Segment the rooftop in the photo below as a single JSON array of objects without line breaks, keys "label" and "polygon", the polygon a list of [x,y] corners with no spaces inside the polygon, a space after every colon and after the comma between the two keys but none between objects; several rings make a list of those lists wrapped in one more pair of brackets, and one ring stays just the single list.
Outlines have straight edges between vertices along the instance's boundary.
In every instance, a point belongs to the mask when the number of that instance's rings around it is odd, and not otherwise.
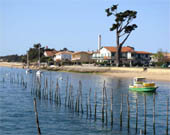
[{"label": "rooftop", "polygon": [[151,54],[153,53],[142,51],[135,51],[135,53],[140,54]]},{"label": "rooftop", "polygon": [[73,53],[73,55],[79,54],[83,54],[81,53],[86,54],[92,54],[92,52],[78,51],[80,52],[78,52]]},{"label": "rooftop", "polygon": [[[134,52],[134,48],[129,46],[125,46],[127,47],[122,47],[121,53],[122,52]],[[116,52],[117,47],[112,47],[106,46],[103,48],[105,48],[110,51],[112,52]]]},{"label": "rooftop", "polygon": [[72,52],[66,51],[61,51],[59,52],[58,52],[54,55],[65,54],[70,54],[71,56]]},{"label": "rooftop", "polygon": [[57,52],[58,51],[53,50],[55,51],[45,51],[48,57],[49,56],[50,57],[55,55]]}]

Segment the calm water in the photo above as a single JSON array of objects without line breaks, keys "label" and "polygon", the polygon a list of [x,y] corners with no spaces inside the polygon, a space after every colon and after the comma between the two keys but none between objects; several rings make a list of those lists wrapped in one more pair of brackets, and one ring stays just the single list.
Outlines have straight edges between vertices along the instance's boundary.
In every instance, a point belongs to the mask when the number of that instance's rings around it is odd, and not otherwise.
[{"label": "calm water", "polygon": [[[62,72],[54,72],[44,71],[41,80],[42,88],[44,88],[45,80],[48,80],[48,88],[54,91],[56,87],[56,82],[58,78],[59,86],[61,94],[61,106],[57,106],[54,101],[50,102],[49,100],[41,98],[42,99],[37,98],[37,107],[39,118],[40,126],[42,134],[46,135],[65,134],[88,134],[92,135],[99,134],[120,134],[124,135],[129,134],[135,134],[136,122],[136,98],[138,98],[138,135],[140,129],[144,130],[144,94],[146,94],[147,110],[147,118],[146,116],[147,129],[146,127],[147,134],[153,134],[153,123],[152,125],[153,117],[153,93],[142,93],[130,92],[128,89],[128,85],[132,82],[131,79],[113,78],[105,76],[89,74],[70,73]],[[21,69],[1,68],[0,66],[0,134],[3,135],[9,134],[16,135],[28,135],[37,134],[34,109],[33,102],[33,98],[37,96],[31,92],[35,86],[35,73],[30,74],[26,75],[25,70]],[[166,134],[166,111],[167,97],[170,97],[170,83],[166,82],[156,81],[156,83],[159,87],[157,91],[155,96],[156,100],[156,119],[155,117],[156,125],[156,130],[155,134]],[[78,86],[79,88],[79,79],[82,83],[83,101],[84,114],[75,112],[67,107],[64,106],[65,91],[68,77],[68,83],[73,85],[73,96],[76,97]],[[108,99],[108,122],[107,126],[102,124],[101,115],[102,92],[104,79],[106,82],[106,87]],[[90,87],[92,91],[91,99],[92,109],[92,116],[87,118],[86,111],[86,97],[89,92]],[[113,89],[113,126],[111,129],[110,122],[110,92],[112,87]],[[122,128],[120,128],[120,110],[121,94],[123,94],[123,119]],[[129,94],[130,110],[130,127],[128,132],[128,121],[126,95]],[[97,119],[95,123],[94,119],[94,96],[95,90],[97,93]],[[28,83],[25,84],[26,88],[19,83],[23,80]],[[13,78],[13,82],[11,82],[11,78]],[[169,126],[169,133],[170,131],[170,124]],[[169,119],[169,125],[170,123],[170,117]]]}]

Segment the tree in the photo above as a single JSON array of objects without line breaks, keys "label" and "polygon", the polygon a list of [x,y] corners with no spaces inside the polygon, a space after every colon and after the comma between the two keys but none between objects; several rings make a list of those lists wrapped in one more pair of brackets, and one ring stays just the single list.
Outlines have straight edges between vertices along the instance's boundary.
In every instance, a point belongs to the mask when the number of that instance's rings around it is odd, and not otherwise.
[{"label": "tree", "polygon": [[120,64],[121,50],[123,45],[130,35],[133,30],[135,30],[136,27],[137,29],[137,25],[135,24],[131,24],[131,23],[136,17],[137,13],[136,11],[128,10],[127,10],[123,12],[117,12],[117,9],[118,5],[114,5],[110,8],[108,8],[105,10],[107,14],[107,16],[109,16],[113,15],[115,19],[114,22],[114,23],[110,29],[110,31],[112,31],[116,30],[116,43],[117,47],[116,56],[116,66],[120,66]]},{"label": "tree", "polygon": [[66,48],[64,48],[59,51],[70,51]]},{"label": "tree", "polygon": [[44,53],[45,48],[40,46],[42,45],[39,43],[38,44],[34,44],[32,49],[31,47],[28,52],[29,54],[29,60],[32,62],[37,62],[39,58],[39,54],[40,52],[40,57],[42,57]]},{"label": "tree", "polygon": [[39,49],[41,46],[41,44],[39,43],[35,44],[34,43],[34,48]]},{"label": "tree", "polygon": [[159,49],[156,54],[153,55],[155,56],[153,56],[156,61],[157,61],[156,64],[157,66],[161,66],[161,65],[165,64],[165,57],[163,52],[162,49]]}]

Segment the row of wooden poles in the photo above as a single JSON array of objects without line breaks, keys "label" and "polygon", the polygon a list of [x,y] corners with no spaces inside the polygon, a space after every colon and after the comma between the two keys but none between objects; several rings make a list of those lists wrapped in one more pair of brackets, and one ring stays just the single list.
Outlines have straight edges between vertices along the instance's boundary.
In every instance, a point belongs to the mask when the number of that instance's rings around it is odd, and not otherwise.
[{"label": "row of wooden poles", "polygon": [[[34,76],[33,75],[32,80],[31,93],[34,94],[40,99],[50,100],[50,102],[54,101],[55,102],[57,106],[61,106],[64,99],[63,106],[67,107],[73,111],[77,112],[77,114],[81,114],[83,115],[86,111],[86,117],[91,119],[92,117],[92,107],[91,96],[92,90],[90,87],[88,94],[86,94],[86,103],[85,108],[86,108],[84,112],[83,101],[83,96],[82,83],[83,82],[79,81],[79,86],[75,95],[74,92],[73,85],[68,83],[68,78],[67,78],[65,90],[65,96],[63,100],[62,101],[61,93],[58,80],[56,82],[56,87],[54,92],[53,87],[52,87],[54,83],[50,76],[50,82],[48,80],[48,78],[44,79],[44,84],[43,88],[41,85],[42,81],[41,78],[38,78]],[[101,108],[101,114],[102,112],[101,119],[102,123],[106,125],[107,126],[109,121],[108,118],[110,118],[110,123],[110,124],[112,128],[114,123],[113,110],[113,89],[111,89],[110,93],[110,97],[109,96],[108,98],[106,87],[105,80],[104,82],[102,91]],[[23,75],[19,75],[18,73],[16,78],[15,75],[11,76],[10,77],[10,83],[16,83],[20,84],[25,88],[27,88],[27,84],[26,80]],[[146,134],[147,126],[147,110],[146,108],[147,104],[146,95],[144,95],[144,127],[143,131],[141,128],[140,132]],[[128,117],[127,125],[128,133],[130,129],[130,107],[129,96],[127,93],[126,97],[127,107],[127,119]],[[97,119],[97,92],[95,89],[94,98],[94,111],[93,116],[94,114],[94,121],[98,120]],[[121,95],[120,112],[120,128],[122,131],[123,115],[123,94]],[[39,125],[37,108],[36,103],[36,99],[34,99],[34,107],[38,132],[38,134],[42,134],[41,133]],[[153,134],[155,134],[155,94],[153,94]],[[167,106],[166,111],[167,109],[166,118],[166,135],[168,135],[168,130],[169,100],[169,96],[167,99]],[[135,131],[137,135],[138,132],[138,98],[136,98],[136,126]],[[110,117],[108,115],[109,99],[110,98]],[[3,78],[3,82],[5,82],[5,78]],[[50,83],[49,86],[48,85],[48,81]]]},{"label": "row of wooden poles", "polygon": [[[79,88],[77,89],[77,93],[75,96],[75,101],[74,103],[73,87],[70,83],[70,87],[68,84],[68,80],[67,78],[65,93],[64,102],[63,104],[67,107],[71,109],[79,114],[81,113],[82,114],[85,112],[83,108],[83,97],[82,84],[80,80],[79,82]],[[106,127],[108,124],[108,107],[109,103],[108,102],[108,98],[105,84],[105,80],[104,82],[102,92],[102,114],[101,119],[103,124],[105,123]],[[48,95],[42,97],[50,98],[48,99],[52,100],[54,97],[54,101],[55,101],[57,105],[61,105],[61,98],[59,85],[57,79],[55,95],[53,98],[52,93],[51,88],[50,86],[49,97]],[[91,93],[92,91],[90,87],[88,95],[86,95],[86,114],[87,118],[92,118],[92,112]],[[113,89],[111,89],[110,100],[110,124],[112,128],[114,122],[113,121]],[[147,124],[147,119],[146,121],[147,116],[146,101],[146,95],[144,95],[144,126],[143,133],[146,134]],[[126,96],[127,108],[127,116],[128,120],[127,125],[128,132],[129,132],[130,126],[130,110],[129,95]],[[122,129],[123,115],[123,94],[121,95],[120,112],[120,129]],[[97,93],[95,90],[94,97],[94,121],[96,121],[97,115]],[[153,94],[153,134],[155,134],[155,94]],[[138,100],[136,97],[136,133],[138,133]],[[168,116],[169,102],[169,98],[167,98],[167,109],[166,128],[166,134],[168,135]],[[45,90],[48,91],[47,84],[47,78],[45,82]],[[35,89],[39,91],[41,89]],[[48,94],[48,92],[44,92],[47,94]],[[40,95],[37,96],[40,97]]]},{"label": "row of wooden poles", "polygon": [[[24,75],[21,73],[15,73],[7,72],[9,73],[4,73],[3,77],[2,75],[2,80],[3,84],[10,82],[8,83],[13,84],[18,84],[22,86],[24,86],[22,87],[26,89],[27,87],[27,80],[26,80]],[[4,88],[4,85],[3,86]]]}]

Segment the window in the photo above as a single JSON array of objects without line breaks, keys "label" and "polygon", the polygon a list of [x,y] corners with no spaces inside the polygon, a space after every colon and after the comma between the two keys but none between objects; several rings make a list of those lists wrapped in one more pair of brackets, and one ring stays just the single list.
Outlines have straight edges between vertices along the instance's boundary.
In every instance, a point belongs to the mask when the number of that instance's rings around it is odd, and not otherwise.
[{"label": "window", "polygon": [[141,58],[140,54],[138,54],[138,58]]},{"label": "window", "polygon": [[123,58],[127,57],[127,53],[122,53],[122,58]]},{"label": "window", "polygon": [[111,53],[111,56],[115,56],[115,53]]}]

